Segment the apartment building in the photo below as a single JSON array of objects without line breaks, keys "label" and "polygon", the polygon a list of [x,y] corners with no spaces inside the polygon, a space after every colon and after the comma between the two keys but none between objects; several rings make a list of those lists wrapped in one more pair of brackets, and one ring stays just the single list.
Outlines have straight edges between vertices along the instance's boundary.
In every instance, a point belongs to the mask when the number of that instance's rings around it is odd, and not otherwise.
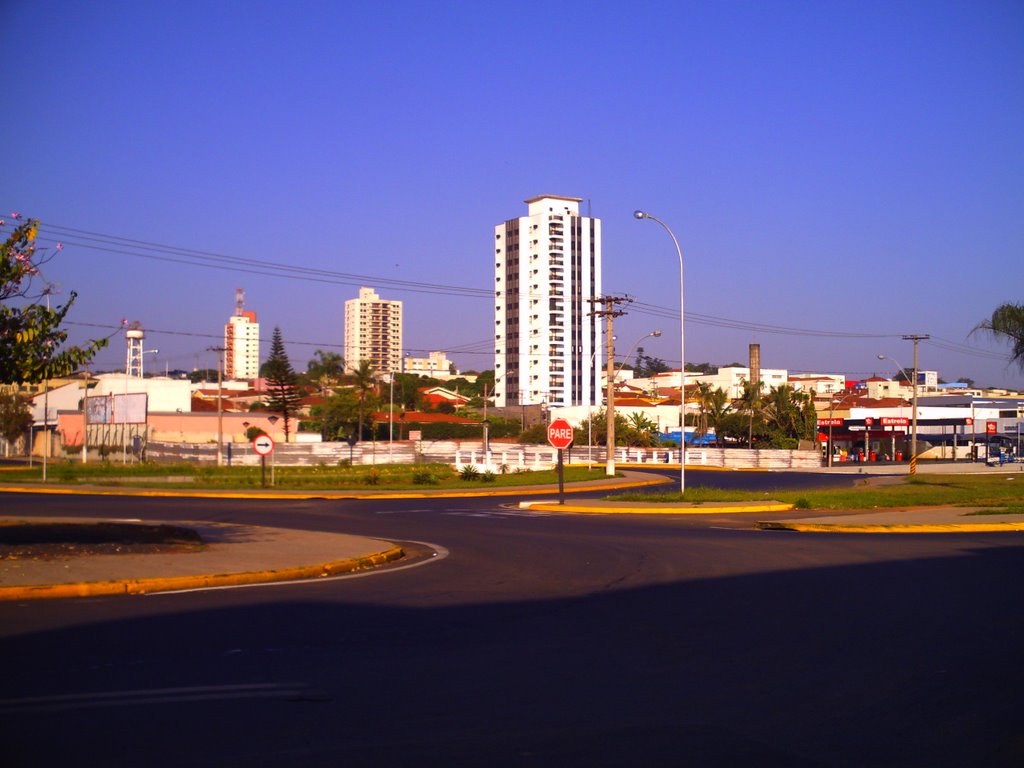
[{"label": "apartment building", "polygon": [[236,311],[225,326],[224,333],[225,363],[225,377],[231,379],[255,379],[259,377],[260,354],[259,349],[260,336],[256,313],[243,310],[244,293],[239,289],[236,293]]},{"label": "apartment building", "polygon": [[505,221],[495,227],[495,406],[536,405],[559,407],[590,404],[600,405],[601,336],[599,316],[593,314],[592,298],[601,296],[601,219],[580,215],[581,198],[545,195],[526,199],[527,215]]},{"label": "apartment building", "polygon": [[345,306],[345,328],[344,357],[347,370],[351,372],[357,369],[361,361],[367,360],[378,373],[400,372],[402,357],[402,302],[382,299],[372,288],[360,287],[358,298],[347,300]]}]

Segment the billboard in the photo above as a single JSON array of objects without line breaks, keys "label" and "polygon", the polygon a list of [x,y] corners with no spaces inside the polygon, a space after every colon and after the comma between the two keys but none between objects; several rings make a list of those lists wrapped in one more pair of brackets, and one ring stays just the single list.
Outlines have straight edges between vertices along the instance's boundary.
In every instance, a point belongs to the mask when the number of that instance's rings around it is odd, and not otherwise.
[{"label": "billboard", "polygon": [[86,398],[86,419],[88,424],[111,424],[111,401],[109,396],[91,396]]},{"label": "billboard", "polygon": [[148,395],[144,393],[100,395],[86,398],[87,424],[142,424],[147,422],[148,408]]},{"label": "billboard", "polygon": [[131,394],[116,394],[111,396],[113,400],[113,416],[112,423],[119,424],[138,424],[147,422],[148,398],[147,393],[133,393]]}]

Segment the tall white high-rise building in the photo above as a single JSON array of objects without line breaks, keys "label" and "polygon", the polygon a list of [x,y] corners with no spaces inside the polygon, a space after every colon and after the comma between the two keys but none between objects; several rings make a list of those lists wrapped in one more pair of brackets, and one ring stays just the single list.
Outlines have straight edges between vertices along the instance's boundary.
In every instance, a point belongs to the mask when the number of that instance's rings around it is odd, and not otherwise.
[{"label": "tall white high-rise building", "polygon": [[402,301],[382,300],[372,288],[361,287],[358,298],[345,301],[345,332],[344,355],[346,370],[353,371],[358,368],[360,361],[367,359],[377,373],[400,371],[402,356]]},{"label": "tall white high-rise building", "polygon": [[527,199],[528,214],[495,226],[495,401],[498,406],[545,404],[551,406],[600,405],[601,336],[599,316],[594,315],[590,299],[601,296],[601,220],[579,215],[580,198],[546,195]]},{"label": "tall white high-rise building", "polygon": [[240,287],[236,292],[236,306],[235,313],[225,326],[224,346],[225,350],[225,376],[230,379],[255,379],[259,377],[259,325],[255,311],[244,311],[244,292]]}]

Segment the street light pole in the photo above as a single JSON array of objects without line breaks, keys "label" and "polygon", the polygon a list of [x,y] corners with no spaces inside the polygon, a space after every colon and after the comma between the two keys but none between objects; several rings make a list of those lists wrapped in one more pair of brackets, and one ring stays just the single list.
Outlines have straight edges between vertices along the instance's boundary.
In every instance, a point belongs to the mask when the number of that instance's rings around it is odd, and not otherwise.
[{"label": "street light pole", "polygon": [[903,340],[912,340],[914,344],[913,351],[914,368],[913,391],[912,422],[912,434],[910,468],[909,475],[915,475],[917,466],[917,434],[918,412],[918,373],[919,369],[918,360],[918,341],[930,339],[930,335],[904,335]]},{"label": "street light pole", "polygon": [[830,401],[829,416],[828,458],[827,466],[830,470],[833,465],[833,456],[834,452],[833,439],[833,418],[834,408],[840,401],[834,399]]},{"label": "street light pole", "polygon": [[684,274],[683,257],[678,240],[671,229],[665,222],[650,214],[640,210],[635,210],[634,217],[638,220],[649,219],[661,225],[671,237],[677,252],[679,263],[680,333],[680,364],[681,370],[680,401],[680,433],[681,439],[680,466],[680,493],[685,493],[685,470],[686,448],[685,413],[685,330],[684,297]]}]

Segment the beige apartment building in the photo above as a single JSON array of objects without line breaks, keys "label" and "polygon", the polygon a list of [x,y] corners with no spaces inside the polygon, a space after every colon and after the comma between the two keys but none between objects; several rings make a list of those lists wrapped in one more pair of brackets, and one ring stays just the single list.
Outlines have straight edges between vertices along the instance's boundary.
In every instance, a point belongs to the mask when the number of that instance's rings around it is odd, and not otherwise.
[{"label": "beige apartment building", "polygon": [[372,288],[361,286],[358,297],[345,302],[345,327],[344,356],[347,371],[354,371],[364,359],[380,374],[400,371],[402,356],[402,301],[383,300]]}]

